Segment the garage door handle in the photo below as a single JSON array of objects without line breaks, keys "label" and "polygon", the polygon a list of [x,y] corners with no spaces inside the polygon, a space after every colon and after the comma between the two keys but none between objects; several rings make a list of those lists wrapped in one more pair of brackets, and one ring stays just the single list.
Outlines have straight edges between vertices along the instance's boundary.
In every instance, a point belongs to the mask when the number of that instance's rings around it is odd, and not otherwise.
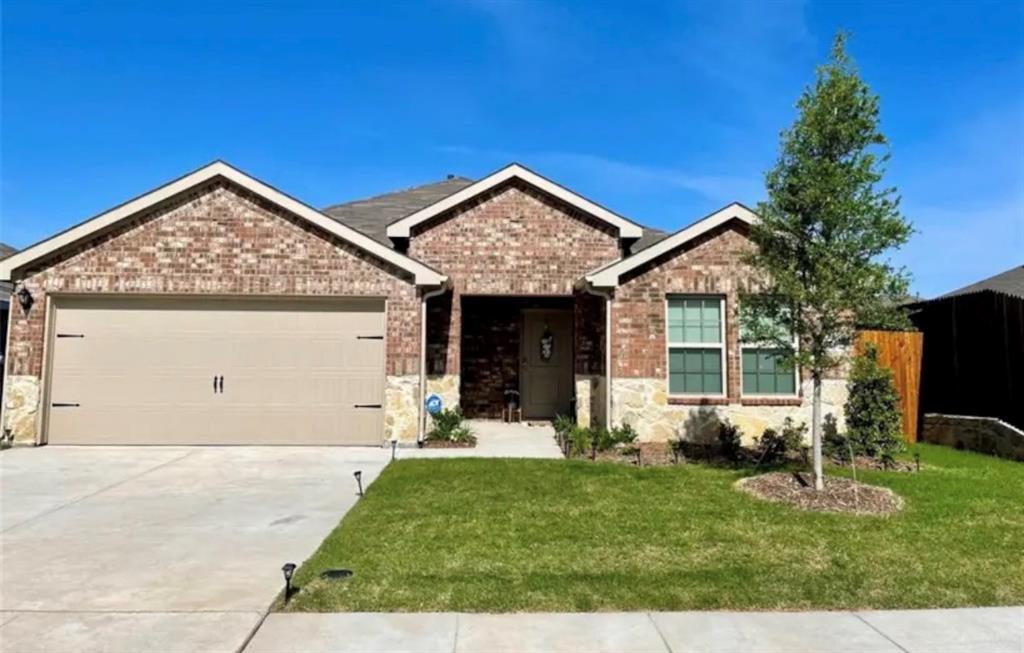
[{"label": "garage door handle", "polygon": [[353,406],[355,407],[353,408],[374,408],[378,409],[382,408],[382,404],[357,404]]},{"label": "garage door handle", "polygon": [[81,405],[78,403],[53,402],[50,407],[78,407]]}]

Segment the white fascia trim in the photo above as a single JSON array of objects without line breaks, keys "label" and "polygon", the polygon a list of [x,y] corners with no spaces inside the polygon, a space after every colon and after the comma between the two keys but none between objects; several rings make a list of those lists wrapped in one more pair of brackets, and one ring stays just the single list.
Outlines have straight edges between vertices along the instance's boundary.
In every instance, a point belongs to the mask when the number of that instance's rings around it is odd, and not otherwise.
[{"label": "white fascia trim", "polygon": [[639,239],[644,232],[641,226],[583,197],[556,183],[549,180],[518,164],[513,163],[457,192],[435,203],[394,222],[387,227],[387,236],[391,238],[409,238],[413,227],[461,204],[479,195],[512,178],[517,178],[570,205],[618,229],[620,239]]},{"label": "white fascia trim", "polygon": [[10,280],[14,271],[62,248],[68,246],[176,195],[217,177],[222,177],[256,194],[322,229],[383,260],[413,275],[416,285],[431,286],[444,284],[447,277],[416,261],[393,250],[365,235],[332,219],[313,208],[281,192],[221,161],[216,161],[189,174],[82,223],[0,261],[0,280]]},{"label": "white fascia trim", "polygon": [[583,278],[593,287],[613,288],[618,286],[621,275],[681,246],[707,232],[733,219],[738,219],[748,224],[755,224],[759,219],[757,215],[741,204],[734,202],[651,246],[646,248],[635,254],[588,274]]}]

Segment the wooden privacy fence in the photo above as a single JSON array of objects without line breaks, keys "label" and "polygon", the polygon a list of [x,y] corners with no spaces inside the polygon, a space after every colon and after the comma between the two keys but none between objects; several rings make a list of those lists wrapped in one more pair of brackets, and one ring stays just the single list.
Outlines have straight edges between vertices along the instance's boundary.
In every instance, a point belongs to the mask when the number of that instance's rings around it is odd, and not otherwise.
[{"label": "wooden privacy fence", "polygon": [[856,349],[859,354],[866,342],[874,344],[878,351],[879,364],[893,371],[895,385],[900,397],[902,418],[904,435],[909,442],[917,442],[918,436],[919,400],[923,343],[923,336],[922,332],[886,331],[867,330],[859,332]]}]

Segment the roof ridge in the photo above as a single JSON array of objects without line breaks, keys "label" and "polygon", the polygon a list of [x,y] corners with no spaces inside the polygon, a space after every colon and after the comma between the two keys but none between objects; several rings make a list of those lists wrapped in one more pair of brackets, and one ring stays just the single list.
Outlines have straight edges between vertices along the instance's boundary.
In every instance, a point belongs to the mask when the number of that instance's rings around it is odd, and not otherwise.
[{"label": "roof ridge", "polygon": [[450,175],[443,179],[393,190],[374,195],[333,204],[324,208],[323,211],[327,211],[336,208],[378,200],[385,197],[417,190],[428,187],[440,185],[452,181],[458,181],[473,182],[472,179],[459,175]]}]

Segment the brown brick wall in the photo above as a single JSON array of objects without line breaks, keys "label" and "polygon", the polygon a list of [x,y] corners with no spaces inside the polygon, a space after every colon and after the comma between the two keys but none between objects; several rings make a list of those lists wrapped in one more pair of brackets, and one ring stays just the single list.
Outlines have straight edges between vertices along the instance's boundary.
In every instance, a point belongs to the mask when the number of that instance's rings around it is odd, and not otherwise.
[{"label": "brown brick wall", "polygon": [[738,402],[740,391],[740,360],[738,354],[738,295],[753,290],[751,271],[741,260],[752,245],[741,222],[733,221],[698,238],[683,247],[632,272],[616,291],[613,309],[613,373],[616,378],[667,378],[666,327],[666,297],[670,294],[703,294],[724,296],[726,300],[727,392],[730,400]]},{"label": "brown brick wall", "polygon": [[11,310],[10,375],[42,375],[46,293],[200,294],[322,296],[387,296],[387,370],[389,374],[418,374],[419,320],[417,292],[409,275],[322,231],[252,194],[226,182],[216,180],[131,220],[114,232],[93,239],[28,275],[25,281],[36,301],[27,315],[15,304]]},{"label": "brown brick wall", "polygon": [[429,323],[430,355],[428,361],[433,373],[454,373],[461,368],[460,351],[463,295],[572,296],[574,285],[585,273],[619,258],[617,231],[520,182],[511,182],[498,187],[473,201],[418,227],[413,231],[408,250],[409,255],[448,275],[453,285],[452,297],[444,302],[436,298],[429,301],[436,305]]}]

